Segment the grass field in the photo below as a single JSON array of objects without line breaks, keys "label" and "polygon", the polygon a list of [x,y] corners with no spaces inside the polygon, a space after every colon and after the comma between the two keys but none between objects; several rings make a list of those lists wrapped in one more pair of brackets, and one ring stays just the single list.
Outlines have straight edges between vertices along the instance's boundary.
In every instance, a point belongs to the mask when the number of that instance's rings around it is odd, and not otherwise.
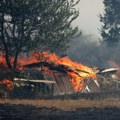
[{"label": "grass field", "polygon": [[119,120],[120,118],[120,99],[118,98],[105,98],[107,99],[99,100],[88,100],[84,99],[76,100],[26,100],[10,99],[0,100],[0,120],[8,119],[9,120],[51,120],[102,120],[100,119],[109,120]]},{"label": "grass field", "polygon": [[30,105],[38,107],[45,107],[49,108],[54,107],[58,109],[60,109],[66,111],[70,111],[78,108],[82,108],[80,107],[85,108],[90,107],[90,108],[94,107],[98,108],[111,107],[116,107],[120,108],[120,99],[116,98],[105,98],[107,99],[93,100],[86,99],[74,100],[29,100],[24,99],[18,100],[20,99],[8,99],[2,100],[1,98],[0,103],[1,104],[9,104],[20,105],[18,104],[23,105]]}]

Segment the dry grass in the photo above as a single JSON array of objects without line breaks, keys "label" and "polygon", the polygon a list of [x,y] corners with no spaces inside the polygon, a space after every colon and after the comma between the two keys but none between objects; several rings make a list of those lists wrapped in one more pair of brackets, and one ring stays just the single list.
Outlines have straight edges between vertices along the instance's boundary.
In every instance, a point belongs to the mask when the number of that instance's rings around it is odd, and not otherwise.
[{"label": "dry grass", "polygon": [[108,99],[98,100],[88,100],[84,99],[76,100],[26,100],[10,99],[0,100],[0,119],[3,120],[26,120],[103,120],[101,119],[108,120],[119,120],[120,118],[120,99],[118,98],[106,98]]},{"label": "dry grass", "polygon": [[0,100],[0,104],[14,104],[19,105],[17,104],[26,105],[30,105],[38,107],[45,107],[50,108],[54,107],[58,109],[60,109],[66,111],[76,110],[78,108],[95,108],[93,107],[98,108],[113,107],[115,107],[120,108],[120,99],[116,98],[106,98],[108,99],[98,100],[88,100],[84,99],[76,100],[26,100],[10,99]]}]

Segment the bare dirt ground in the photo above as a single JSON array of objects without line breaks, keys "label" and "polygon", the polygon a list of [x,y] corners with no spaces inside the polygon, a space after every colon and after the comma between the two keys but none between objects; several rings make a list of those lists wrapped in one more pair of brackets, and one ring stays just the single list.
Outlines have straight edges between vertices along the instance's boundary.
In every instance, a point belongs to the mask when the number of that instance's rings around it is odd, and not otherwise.
[{"label": "bare dirt ground", "polygon": [[120,120],[120,99],[116,98],[115,99],[111,98],[107,98],[109,99],[97,100],[87,100],[83,99],[77,100],[23,100],[11,99],[13,100],[8,99],[4,100],[0,100],[0,120]]}]

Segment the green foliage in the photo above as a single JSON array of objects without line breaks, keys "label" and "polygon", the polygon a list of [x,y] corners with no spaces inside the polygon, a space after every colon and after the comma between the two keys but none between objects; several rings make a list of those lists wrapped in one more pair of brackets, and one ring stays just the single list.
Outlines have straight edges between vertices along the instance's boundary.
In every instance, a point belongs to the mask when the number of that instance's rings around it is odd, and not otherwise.
[{"label": "green foliage", "polygon": [[57,51],[65,49],[71,37],[75,36],[75,35],[77,31],[77,27],[73,28],[71,25],[72,21],[76,19],[78,17],[79,13],[80,12],[75,9],[75,5],[77,5],[80,0],[72,0],[24,0],[1,0],[0,3],[0,48],[1,50],[6,52],[6,61],[8,65],[9,68],[12,68],[9,61],[11,56],[14,57],[14,68],[16,67],[18,55],[22,52],[28,52],[36,49],[43,50]]},{"label": "green foliage", "polygon": [[102,15],[98,16],[100,17],[100,21],[104,24],[103,25],[100,32],[101,32],[101,35],[103,39],[103,43],[104,42],[108,45],[113,46],[111,45],[116,45],[120,40],[120,0],[104,0],[104,3],[103,1],[105,8],[105,9],[103,17]]}]

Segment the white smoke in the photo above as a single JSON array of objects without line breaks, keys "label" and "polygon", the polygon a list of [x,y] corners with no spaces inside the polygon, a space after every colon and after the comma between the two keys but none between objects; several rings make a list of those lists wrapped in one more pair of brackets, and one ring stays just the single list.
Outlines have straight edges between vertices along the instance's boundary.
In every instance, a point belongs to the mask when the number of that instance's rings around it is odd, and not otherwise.
[{"label": "white smoke", "polygon": [[104,45],[100,44],[100,40],[97,36],[93,35],[83,35],[81,36],[80,36],[76,38],[75,38],[71,41],[69,45],[70,45],[70,46],[66,53],[71,59],[82,63],[92,67],[96,66],[102,68],[109,67],[109,65],[108,61],[111,60],[112,60],[118,63],[119,65],[120,61],[120,51],[119,53],[120,49],[120,44],[119,42],[117,46],[113,46],[107,47]]}]

